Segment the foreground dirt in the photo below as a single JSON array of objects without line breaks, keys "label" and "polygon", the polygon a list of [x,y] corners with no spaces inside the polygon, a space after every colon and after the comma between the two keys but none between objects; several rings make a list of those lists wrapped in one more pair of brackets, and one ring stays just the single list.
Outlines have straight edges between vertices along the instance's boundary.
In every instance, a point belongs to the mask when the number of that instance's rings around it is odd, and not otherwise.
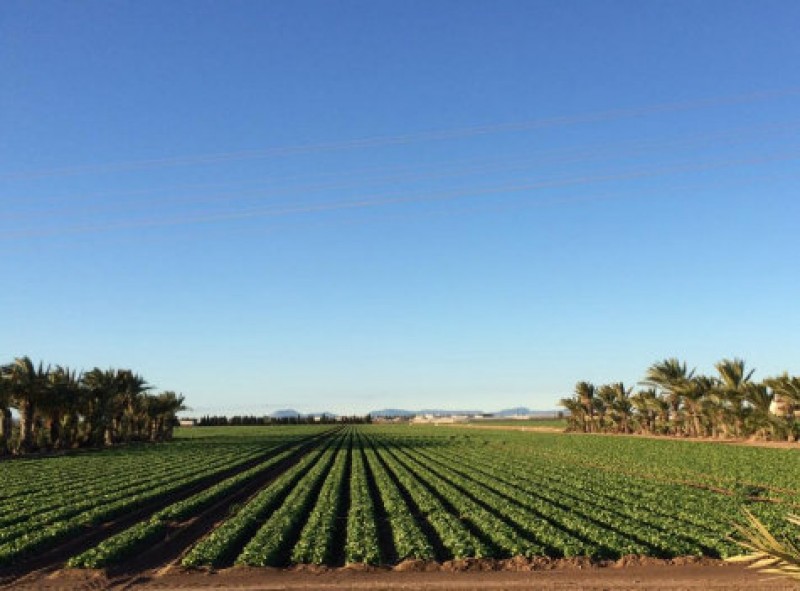
[{"label": "foreground dirt", "polygon": [[[384,590],[410,591],[421,590],[456,591],[520,589],[545,591],[588,590],[620,591],[624,590],[715,591],[799,591],[800,587],[787,580],[770,578],[741,566],[709,561],[681,564],[619,561],[603,567],[584,565],[579,563],[539,565],[522,562],[516,565],[520,570],[513,570],[514,564],[497,565],[491,562],[466,560],[440,565],[434,563],[408,562],[393,569],[359,568],[327,569],[323,568],[279,569],[234,568],[216,572],[192,571],[176,568],[148,572],[126,578],[109,578],[102,571],[61,571],[39,578],[34,577],[14,583],[13,589],[136,589],[194,591],[222,589],[277,591],[324,590]],[[486,570],[501,567],[507,570]]]}]

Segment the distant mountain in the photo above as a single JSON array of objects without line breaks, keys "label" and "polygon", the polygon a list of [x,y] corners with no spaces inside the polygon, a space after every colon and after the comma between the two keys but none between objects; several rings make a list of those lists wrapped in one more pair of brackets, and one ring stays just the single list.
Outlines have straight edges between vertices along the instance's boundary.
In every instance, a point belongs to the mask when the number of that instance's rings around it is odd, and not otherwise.
[{"label": "distant mountain", "polygon": [[413,416],[418,413],[415,411],[411,411],[400,409],[382,409],[378,410],[372,411],[368,414],[373,417],[386,417],[409,416]]},{"label": "distant mountain", "polygon": [[483,411],[475,410],[456,410],[434,409],[406,410],[404,409],[381,409],[368,413],[373,417],[409,417],[417,415],[432,415],[439,416],[462,415],[480,415]]},{"label": "distant mountain", "polygon": [[535,410],[525,407],[516,407],[492,413],[485,413],[479,410],[456,410],[434,409],[407,410],[405,409],[384,409],[372,411],[368,414],[373,417],[411,417],[417,415],[452,416],[453,415],[468,415],[472,416],[477,415],[490,414],[496,417],[529,416],[535,417],[538,416],[553,416],[557,414],[558,410]]},{"label": "distant mountain", "polygon": [[514,407],[516,408],[506,409],[494,413],[495,416],[505,417],[510,416],[520,416],[524,415],[533,416],[548,416],[559,413],[557,410],[535,410],[525,407]]},{"label": "distant mountain", "polygon": [[424,414],[438,416],[461,415],[480,415],[484,412],[480,410],[454,410],[432,409],[421,409],[418,414]]},{"label": "distant mountain", "polygon": [[299,412],[293,409],[286,409],[284,410],[279,410],[272,413],[271,416],[274,418],[298,418],[302,416]]},{"label": "distant mountain", "polygon": [[532,411],[526,407],[516,407],[514,408],[506,409],[493,413],[496,416],[502,417],[511,416],[529,415],[534,411]]}]

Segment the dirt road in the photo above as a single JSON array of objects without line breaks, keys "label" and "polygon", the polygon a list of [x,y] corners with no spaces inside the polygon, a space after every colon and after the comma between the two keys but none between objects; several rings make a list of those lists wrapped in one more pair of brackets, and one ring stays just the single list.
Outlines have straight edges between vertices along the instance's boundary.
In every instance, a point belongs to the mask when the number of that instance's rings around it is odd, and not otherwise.
[{"label": "dirt road", "polygon": [[373,569],[368,571],[344,569],[322,570],[294,570],[235,568],[213,573],[186,571],[182,569],[169,569],[159,572],[151,571],[129,578],[108,579],[103,572],[61,571],[43,578],[18,581],[13,589],[130,589],[192,591],[207,591],[211,589],[232,589],[253,591],[348,590],[380,590],[413,591],[419,590],[490,591],[525,589],[543,591],[588,590],[620,591],[627,590],[710,591],[799,591],[800,587],[787,580],[771,579],[740,566],[718,564],[661,565],[635,565],[620,567],[578,567],[530,571],[405,571]]}]

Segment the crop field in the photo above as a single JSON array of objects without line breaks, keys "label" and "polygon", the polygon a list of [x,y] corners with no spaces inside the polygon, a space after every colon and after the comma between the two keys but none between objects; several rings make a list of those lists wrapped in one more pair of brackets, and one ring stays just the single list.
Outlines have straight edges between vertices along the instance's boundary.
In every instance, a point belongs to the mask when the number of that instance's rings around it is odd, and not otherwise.
[{"label": "crop field", "polygon": [[56,457],[0,462],[0,574],[46,568],[146,568],[171,564],[198,567],[376,564],[395,565],[407,559],[442,561],[465,558],[554,557],[617,558],[624,555],[726,557],[738,551],[726,536],[745,505],[779,533],[784,526],[783,515],[800,507],[800,455],[796,449],[769,449],[706,443],[580,435],[487,431],[443,427],[397,426],[192,428],[180,430],[174,442],[158,446],[142,445]]}]

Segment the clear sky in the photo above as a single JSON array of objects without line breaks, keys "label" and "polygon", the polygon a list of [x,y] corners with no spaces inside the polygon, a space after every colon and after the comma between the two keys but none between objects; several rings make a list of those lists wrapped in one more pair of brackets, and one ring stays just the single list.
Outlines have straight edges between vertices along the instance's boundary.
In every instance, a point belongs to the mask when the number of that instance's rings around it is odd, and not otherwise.
[{"label": "clear sky", "polygon": [[78,368],[132,367],[160,388],[183,392],[197,412],[270,412],[278,408],[352,413],[379,408],[552,408],[579,380],[636,382],[653,361],[675,355],[707,373],[721,357],[743,356],[762,377],[782,371],[800,372],[800,192],[800,4],[794,0],[553,1],[83,1],[2,1],[0,11],[0,352],[3,363],[21,354]]}]

